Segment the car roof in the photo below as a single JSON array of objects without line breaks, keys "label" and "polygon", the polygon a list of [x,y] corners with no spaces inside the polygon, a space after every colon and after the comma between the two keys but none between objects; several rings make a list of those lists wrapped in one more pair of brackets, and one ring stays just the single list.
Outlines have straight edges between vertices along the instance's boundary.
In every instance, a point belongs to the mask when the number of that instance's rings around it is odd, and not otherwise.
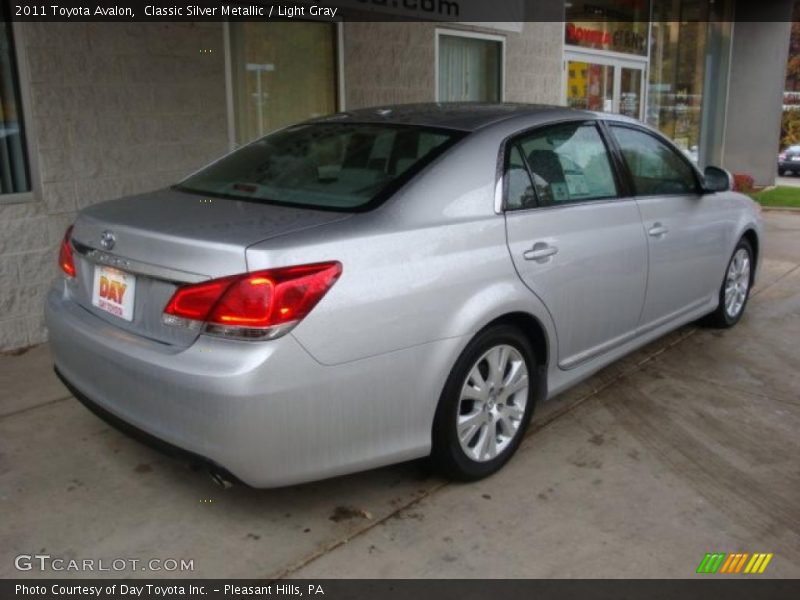
[{"label": "car roof", "polygon": [[486,103],[471,102],[467,103],[429,103],[388,105],[352,110],[312,120],[312,122],[362,122],[412,125],[472,131],[517,117],[535,117],[561,119],[571,116],[578,118],[598,118],[628,120],[614,115],[567,108],[563,106],[536,104],[502,103]]}]

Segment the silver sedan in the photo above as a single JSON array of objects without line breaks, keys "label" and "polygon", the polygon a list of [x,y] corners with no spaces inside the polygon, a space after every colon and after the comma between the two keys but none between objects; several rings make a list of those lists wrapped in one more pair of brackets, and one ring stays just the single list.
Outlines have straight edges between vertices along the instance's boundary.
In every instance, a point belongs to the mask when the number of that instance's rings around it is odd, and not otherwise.
[{"label": "silver sedan", "polygon": [[261,487],[294,484],[427,456],[447,476],[468,480],[487,476],[502,467],[518,447],[536,404],[565,390],[604,366],[673,329],[700,318],[717,327],[731,327],[743,316],[760,257],[762,228],[756,204],[732,190],[730,174],[712,166],[702,173],[668,139],[639,122],[619,116],[539,106],[430,104],[352,111],[284,128],[231,153],[170,188],[98,204],[82,211],[63,239],[59,260],[63,275],[47,298],[46,312],[56,370],[76,396],[98,414],[139,437],[208,464],[219,477]]}]

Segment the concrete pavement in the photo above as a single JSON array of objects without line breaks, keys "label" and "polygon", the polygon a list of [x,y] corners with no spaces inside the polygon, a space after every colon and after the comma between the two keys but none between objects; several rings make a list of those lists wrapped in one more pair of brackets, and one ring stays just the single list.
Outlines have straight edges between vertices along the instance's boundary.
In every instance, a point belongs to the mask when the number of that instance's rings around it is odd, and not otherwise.
[{"label": "concrete pavement", "polygon": [[[473,485],[451,484],[430,476],[419,462],[281,490],[219,489],[203,476],[116,433],[78,404],[53,376],[46,344],[16,356],[0,357],[0,577],[43,576],[13,568],[15,555],[43,553],[66,558],[183,558],[195,561],[190,573],[132,571],[97,573],[101,576],[302,577],[691,577],[706,552],[774,552],[766,577],[800,577],[800,358],[796,352],[800,331],[800,215],[769,212],[765,268],[742,323],[725,332],[684,327],[606,369],[574,389],[538,408],[531,431],[514,460],[498,475]],[[87,575],[49,572],[44,576]]]}]

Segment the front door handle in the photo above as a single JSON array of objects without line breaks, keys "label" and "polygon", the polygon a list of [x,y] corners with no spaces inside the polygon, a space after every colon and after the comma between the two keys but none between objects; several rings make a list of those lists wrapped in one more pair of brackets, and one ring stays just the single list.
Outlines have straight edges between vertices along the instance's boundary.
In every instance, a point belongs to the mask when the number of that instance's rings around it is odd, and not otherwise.
[{"label": "front door handle", "polygon": [[532,248],[523,253],[524,260],[543,262],[547,260],[558,252],[558,248],[550,245],[544,242],[536,242]]},{"label": "front door handle", "polygon": [[669,229],[661,224],[662,223],[657,222],[648,230],[648,234],[652,237],[659,237],[664,235],[668,233]]}]

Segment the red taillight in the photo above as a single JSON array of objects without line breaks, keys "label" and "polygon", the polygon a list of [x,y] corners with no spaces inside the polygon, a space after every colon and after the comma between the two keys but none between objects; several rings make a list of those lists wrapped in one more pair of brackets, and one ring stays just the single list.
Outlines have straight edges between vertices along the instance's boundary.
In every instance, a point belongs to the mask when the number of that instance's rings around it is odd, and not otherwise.
[{"label": "red taillight", "polygon": [[220,297],[232,283],[233,278],[223,278],[199,284],[180,287],[171,298],[163,313],[185,319],[197,321],[206,321],[210,310]]},{"label": "red taillight", "polygon": [[266,270],[213,280],[179,288],[164,309],[164,322],[174,325],[195,326],[205,322],[207,331],[235,337],[262,338],[273,338],[286,332],[309,313],[336,281],[342,270],[341,264],[337,262],[322,263]]},{"label": "red taillight", "polygon": [[66,231],[60,246],[59,261],[59,265],[63,273],[70,278],[74,278],[76,275],[76,271],[71,244],[71,234],[74,226],[69,226]]}]

